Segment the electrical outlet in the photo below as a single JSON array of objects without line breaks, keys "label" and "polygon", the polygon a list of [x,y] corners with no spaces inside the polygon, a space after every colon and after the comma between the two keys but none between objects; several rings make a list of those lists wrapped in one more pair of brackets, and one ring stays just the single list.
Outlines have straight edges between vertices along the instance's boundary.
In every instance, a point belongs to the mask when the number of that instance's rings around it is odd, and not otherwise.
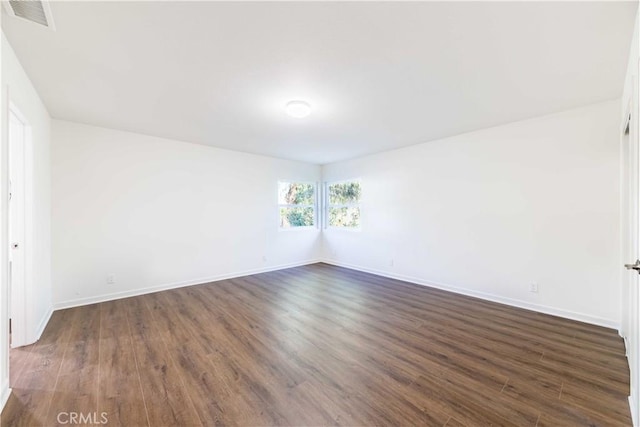
[{"label": "electrical outlet", "polygon": [[107,284],[114,284],[115,282],[115,275],[113,274],[108,274],[107,277]]},{"label": "electrical outlet", "polygon": [[538,283],[536,282],[531,282],[529,285],[529,291],[533,293],[538,293]]},{"label": "electrical outlet", "polygon": [[395,264],[393,257],[390,261],[390,266],[393,267],[394,267],[394,263]]}]

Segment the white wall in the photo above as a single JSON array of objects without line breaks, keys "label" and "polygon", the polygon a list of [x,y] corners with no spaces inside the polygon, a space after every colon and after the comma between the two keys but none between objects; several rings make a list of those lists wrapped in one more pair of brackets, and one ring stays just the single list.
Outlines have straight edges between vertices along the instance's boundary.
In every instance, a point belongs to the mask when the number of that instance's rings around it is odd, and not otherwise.
[{"label": "white wall", "polygon": [[[7,143],[8,104],[10,100],[27,119],[31,128],[31,152],[27,154],[26,161],[30,166],[34,174],[26,178],[32,195],[30,207],[26,213],[27,217],[31,217],[33,226],[32,234],[26,237],[23,247],[29,272],[25,285],[28,290],[26,336],[27,343],[35,342],[39,337],[51,314],[52,306],[51,265],[51,224],[50,149],[50,126],[51,120],[46,109],[3,34],[2,36],[2,126],[1,177],[2,237],[0,251],[2,274],[2,291],[0,299],[1,322],[0,349],[2,356],[0,363],[0,382],[3,394],[8,384],[7,356],[8,352],[7,345],[8,341],[6,321],[8,308],[7,259],[7,184],[8,178]],[[6,397],[0,393],[0,398]]]},{"label": "white wall", "polygon": [[[627,103],[631,96],[633,79],[638,77],[638,61],[640,58],[640,50],[639,37],[640,25],[639,21],[640,17],[640,11],[636,15],[634,30],[630,48],[627,70],[625,77],[622,99],[623,104],[623,108],[627,108]],[[638,97],[637,90],[633,95],[636,100]],[[621,115],[625,115],[625,111],[621,111]]]},{"label": "white wall", "polygon": [[[54,300],[57,307],[70,306],[169,287],[202,282],[276,268],[312,262],[318,259],[321,245],[319,230],[278,231],[277,184],[278,179],[320,181],[320,166],[224,150],[205,146],[54,120],[52,161],[53,183],[53,262]],[[115,274],[115,284],[106,284],[108,274]]]},{"label": "white wall", "polygon": [[[561,113],[484,130],[353,160],[323,166],[324,181],[361,178],[363,187],[362,232],[329,230],[324,233],[323,256],[330,262],[530,308],[609,326],[618,326],[620,316],[619,257],[619,101],[612,101]],[[539,294],[528,292],[531,281],[539,283]]]}]

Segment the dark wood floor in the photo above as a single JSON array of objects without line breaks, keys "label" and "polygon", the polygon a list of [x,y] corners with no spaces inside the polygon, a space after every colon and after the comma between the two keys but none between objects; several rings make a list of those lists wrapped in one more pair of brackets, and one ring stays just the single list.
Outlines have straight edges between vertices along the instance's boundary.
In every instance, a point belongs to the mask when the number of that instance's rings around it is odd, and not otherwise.
[{"label": "dark wood floor", "polygon": [[39,343],[11,352],[13,393],[2,415],[2,426],[56,425],[58,414],[67,422],[67,412],[89,414],[99,422],[104,411],[110,426],[262,425],[493,426],[631,426],[627,402],[628,374],[622,340],[611,330],[322,264],[317,264],[55,312]]}]

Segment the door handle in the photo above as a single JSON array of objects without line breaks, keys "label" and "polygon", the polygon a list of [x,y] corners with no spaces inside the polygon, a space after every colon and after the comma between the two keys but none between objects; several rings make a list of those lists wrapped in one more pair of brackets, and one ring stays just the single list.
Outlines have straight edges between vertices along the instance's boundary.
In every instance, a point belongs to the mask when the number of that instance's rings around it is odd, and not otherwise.
[{"label": "door handle", "polygon": [[624,265],[626,269],[631,270],[635,270],[639,272],[640,272],[640,259],[639,259],[633,264],[626,264]]}]

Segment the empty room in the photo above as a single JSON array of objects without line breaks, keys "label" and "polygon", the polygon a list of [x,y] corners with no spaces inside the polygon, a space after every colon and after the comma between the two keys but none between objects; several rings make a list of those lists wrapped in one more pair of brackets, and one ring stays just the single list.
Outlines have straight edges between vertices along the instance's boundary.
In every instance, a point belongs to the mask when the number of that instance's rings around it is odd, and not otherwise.
[{"label": "empty room", "polygon": [[0,426],[135,426],[640,426],[640,31],[638,1],[351,1],[2,1],[0,140]]}]

